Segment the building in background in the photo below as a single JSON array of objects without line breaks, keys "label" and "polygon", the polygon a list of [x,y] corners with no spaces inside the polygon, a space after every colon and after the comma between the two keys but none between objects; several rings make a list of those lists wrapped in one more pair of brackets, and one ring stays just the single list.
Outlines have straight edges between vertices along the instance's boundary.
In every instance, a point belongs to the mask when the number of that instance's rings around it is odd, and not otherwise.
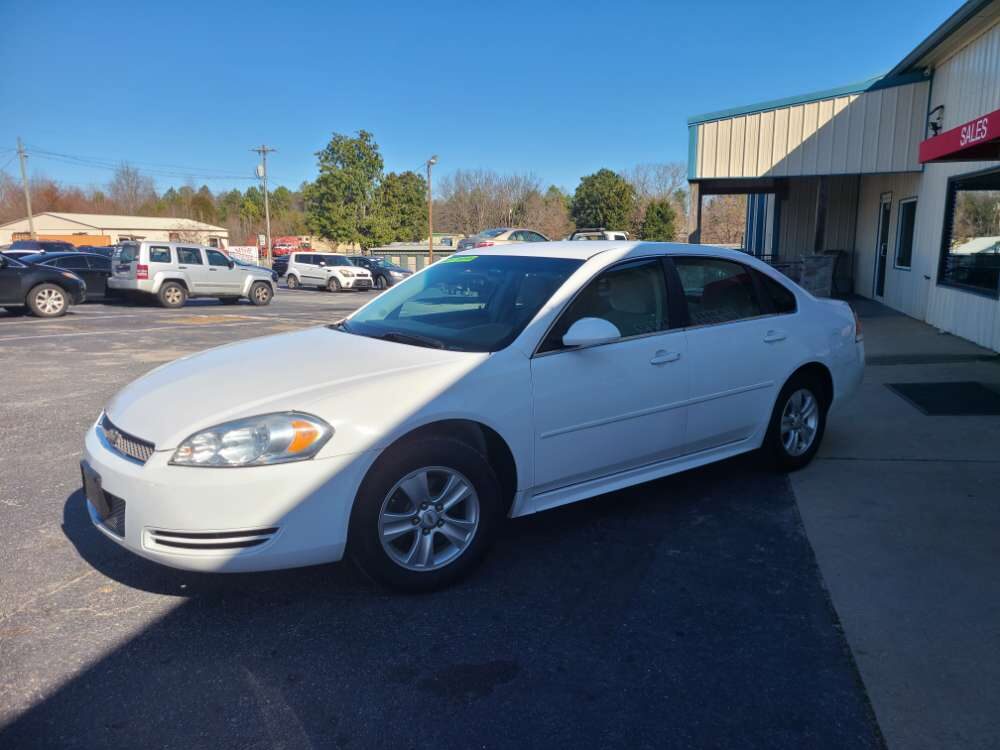
[{"label": "building in background", "polygon": [[[184,218],[129,216],[56,212],[42,212],[33,217],[36,232],[39,238],[68,241],[76,245],[102,246],[132,240],[184,241],[216,247],[225,247],[230,242],[226,228]],[[0,244],[6,244],[18,239],[30,239],[29,224],[27,217],[0,225]]]},{"label": "building in background", "polygon": [[700,115],[689,119],[690,239],[700,239],[702,202],[707,195],[748,194],[746,249],[754,254],[784,261],[825,254],[836,255],[841,273],[854,293],[877,300],[947,331],[1000,352],[1000,0],[970,0],[883,77],[830,90]]}]

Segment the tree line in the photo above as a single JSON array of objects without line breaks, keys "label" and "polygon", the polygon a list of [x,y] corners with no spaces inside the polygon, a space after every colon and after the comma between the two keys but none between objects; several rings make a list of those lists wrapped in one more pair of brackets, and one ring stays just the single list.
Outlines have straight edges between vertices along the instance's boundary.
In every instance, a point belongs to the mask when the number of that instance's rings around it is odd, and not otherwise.
[{"label": "tree line", "polygon": [[[528,226],[553,239],[561,239],[577,228],[598,227],[629,231],[634,238],[662,241],[686,241],[688,205],[686,165],[678,163],[641,164],[619,173],[606,168],[582,177],[571,194],[528,173],[502,174],[486,169],[459,169],[446,174],[436,185],[434,204],[434,230],[469,235],[493,226]],[[281,185],[268,193],[273,236],[310,234],[338,243],[375,247],[399,241],[416,242],[427,238],[427,182],[415,171],[387,172],[374,135],[363,130],[353,135],[335,134],[317,155],[317,177],[294,190]],[[233,243],[252,242],[264,229],[264,194],[258,186],[214,192],[205,185],[170,187],[159,194],[151,177],[123,162],[106,185],[86,188],[62,185],[46,176],[35,176],[30,183],[34,212],[57,211],[189,218],[226,227]],[[714,196],[703,201],[703,243],[737,244],[742,241],[745,216],[745,196]],[[0,171],[0,223],[23,217],[26,211],[20,182]]]}]

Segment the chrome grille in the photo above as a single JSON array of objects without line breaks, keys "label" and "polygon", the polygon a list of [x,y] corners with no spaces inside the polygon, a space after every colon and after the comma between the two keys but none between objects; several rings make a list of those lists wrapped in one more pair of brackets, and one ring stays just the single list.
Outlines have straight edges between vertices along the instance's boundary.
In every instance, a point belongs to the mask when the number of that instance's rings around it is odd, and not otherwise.
[{"label": "chrome grille", "polygon": [[115,427],[105,413],[99,425],[108,444],[119,454],[143,464],[152,456],[155,446],[151,443],[124,432]]}]

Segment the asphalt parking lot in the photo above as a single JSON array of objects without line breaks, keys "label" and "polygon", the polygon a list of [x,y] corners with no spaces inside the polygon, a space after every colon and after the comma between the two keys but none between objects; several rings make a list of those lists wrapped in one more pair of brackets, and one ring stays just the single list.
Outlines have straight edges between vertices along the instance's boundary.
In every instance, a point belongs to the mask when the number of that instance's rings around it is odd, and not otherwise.
[{"label": "asphalt parking lot", "polygon": [[122,305],[85,305],[54,321],[0,315],[0,359],[3,377],[0,442],[0,747],[355,748],[384,747],[679,747],[859,748],[883,746],[882,740],[800,519],[788,479],[742,458],[509,523],[487,564],[467,582],[440,594],[409,598],[379,590],[346,563],[278,573],[232,576],[202,575],[163,568],[129,554],[91,528],[80,487],[78,462],[83,434],[112,393],[150,368],[210,346],[332,322],[371,295],[281,290],[269,308],[196,302],[178,311]]}]

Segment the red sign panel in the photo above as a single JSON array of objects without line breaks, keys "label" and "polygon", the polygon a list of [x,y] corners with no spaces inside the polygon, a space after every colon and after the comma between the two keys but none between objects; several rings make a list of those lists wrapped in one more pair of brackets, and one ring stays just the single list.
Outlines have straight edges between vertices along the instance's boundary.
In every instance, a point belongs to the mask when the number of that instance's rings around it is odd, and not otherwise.
[{"label": "red sign panel", "polygon": [[974,161],[1000,159],[1000,109],[980,117],[921,142],[919,149],[919,163],[947,161]]}]

